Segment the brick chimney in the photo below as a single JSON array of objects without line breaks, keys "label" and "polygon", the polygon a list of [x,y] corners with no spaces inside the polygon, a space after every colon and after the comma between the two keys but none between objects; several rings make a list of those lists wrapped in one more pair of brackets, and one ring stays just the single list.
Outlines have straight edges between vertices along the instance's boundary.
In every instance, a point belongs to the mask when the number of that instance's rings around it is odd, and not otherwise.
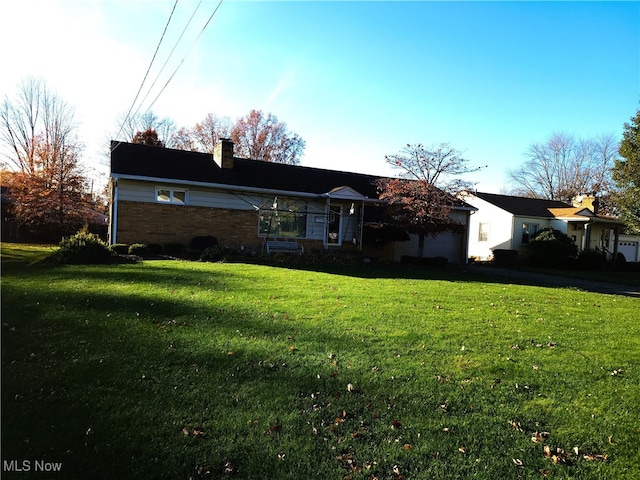
[{"label": "brick chimney", "polygon": [[586,195],[579,195],[573,198],[572,203],[574,207],[579,207],[586,208],[590,210],[597,215],[598,211],[599,203],[598,199],[595,195],[591,194]]},{"label": "brick chimney", "polygon": [[214,160],[219,167],[225,169],[233,169],[234,161],[234,143],[230,139],[224,138],[220,138],[218,143],[214,146],[214,150],[213,155]]}]

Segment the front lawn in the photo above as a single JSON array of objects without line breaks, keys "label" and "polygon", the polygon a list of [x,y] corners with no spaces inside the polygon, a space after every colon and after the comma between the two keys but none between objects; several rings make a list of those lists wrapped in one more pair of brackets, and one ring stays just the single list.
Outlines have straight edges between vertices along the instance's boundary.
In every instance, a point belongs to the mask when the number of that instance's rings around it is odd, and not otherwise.
[{"label": "front lawn", "polygon": [[[279,479],[364,479],[555,478],[600,479],[640,478],[640,330],[637,299],[577,291],[487,282],[468,273],[414,268],[332,267],[331,273],[252,265],[162,261],[102,266],[63,266],[30,264],[29,256],[2,244],[2,443],[3,478],[179,479],[202,478]],[[47,465],[60,465],[60,472],[35,471]]]}]

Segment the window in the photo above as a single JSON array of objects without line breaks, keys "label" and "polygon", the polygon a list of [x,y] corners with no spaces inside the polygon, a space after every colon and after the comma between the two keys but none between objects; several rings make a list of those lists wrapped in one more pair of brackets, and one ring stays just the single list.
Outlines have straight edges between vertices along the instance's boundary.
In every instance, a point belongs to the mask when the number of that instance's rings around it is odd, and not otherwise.
[{"label": "window", "polygon": [[307,203],[303,201],[280,199],[276,198],[270,208],[261,208],[259,211],[259,235],[267,237],[306,238],[307,211]]},{"label": "window", "polygon": [[535,238],[538,231],[538,224],[522,223],[522,244],[528,244],[531,239]]},{"label": "window", "polygon": [[156,201],[162,203],[183,204],[187,204],[187,191],[185,190],[161,187],[156,187]]},{"label": "window", "polygon": [[488,241],[489,229],[489,224],[487,223],[480,223],[479,226],[478,242],[484,242]]}]

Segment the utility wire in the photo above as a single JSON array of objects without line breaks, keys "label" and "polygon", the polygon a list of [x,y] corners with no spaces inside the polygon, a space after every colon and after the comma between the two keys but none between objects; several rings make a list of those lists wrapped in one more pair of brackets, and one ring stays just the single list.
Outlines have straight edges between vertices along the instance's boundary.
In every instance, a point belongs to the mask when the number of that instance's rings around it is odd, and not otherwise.
[{"label": "utility wire", "polygon": [[209,24],[210,22],[217,12],[223,1],[224,0],[220,0],[217,5],[215,9],[205,24],[196,38],[189,51],[185,55],[158,94],[149,106],[145,112],[145,114],[148,113],[160,96],[164,91],[175,75],[187,57],[191,52]]},{"label": "utility wire", "polygon": [[118,138],[124,127],[124,126],[129,118],[134,106],[143,87],[147,77],[153,64],[162,42],[178,3],[178,0],[175,1],[173,8],[168,19],[163,32],[157,46],[151,61],[143,79],[138,91],[132,104],[124,119],[116,138]]},{"label": "utility wire", "polygon": [[200,0],[184,28],[178,39],[175,43],[172,49],[157,75],[152,84],[147,91],[147,92],[135,111],[132,116],[135,117],[138,112],[142,106],[153,89],[164,69],[172,56],[194,17],[200,6],[203,0]]}]

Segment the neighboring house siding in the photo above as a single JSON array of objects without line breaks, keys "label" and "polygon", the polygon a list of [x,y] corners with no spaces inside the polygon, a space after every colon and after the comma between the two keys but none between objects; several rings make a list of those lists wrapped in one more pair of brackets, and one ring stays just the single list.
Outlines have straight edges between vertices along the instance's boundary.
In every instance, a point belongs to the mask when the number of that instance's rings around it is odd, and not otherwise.
[{"label": "neighboring house siding", "polygon": [[[487,260],[492,258],[494,249],[512,249],[511,232],[513,224],[513,218],[511,214],[481,199],[474,199],[473,205],[479,210],[470,216],[469,256],[482,260]],[[483,228],[487,230],[487,240],[480,240],[480,224],[483,224]]]}]

